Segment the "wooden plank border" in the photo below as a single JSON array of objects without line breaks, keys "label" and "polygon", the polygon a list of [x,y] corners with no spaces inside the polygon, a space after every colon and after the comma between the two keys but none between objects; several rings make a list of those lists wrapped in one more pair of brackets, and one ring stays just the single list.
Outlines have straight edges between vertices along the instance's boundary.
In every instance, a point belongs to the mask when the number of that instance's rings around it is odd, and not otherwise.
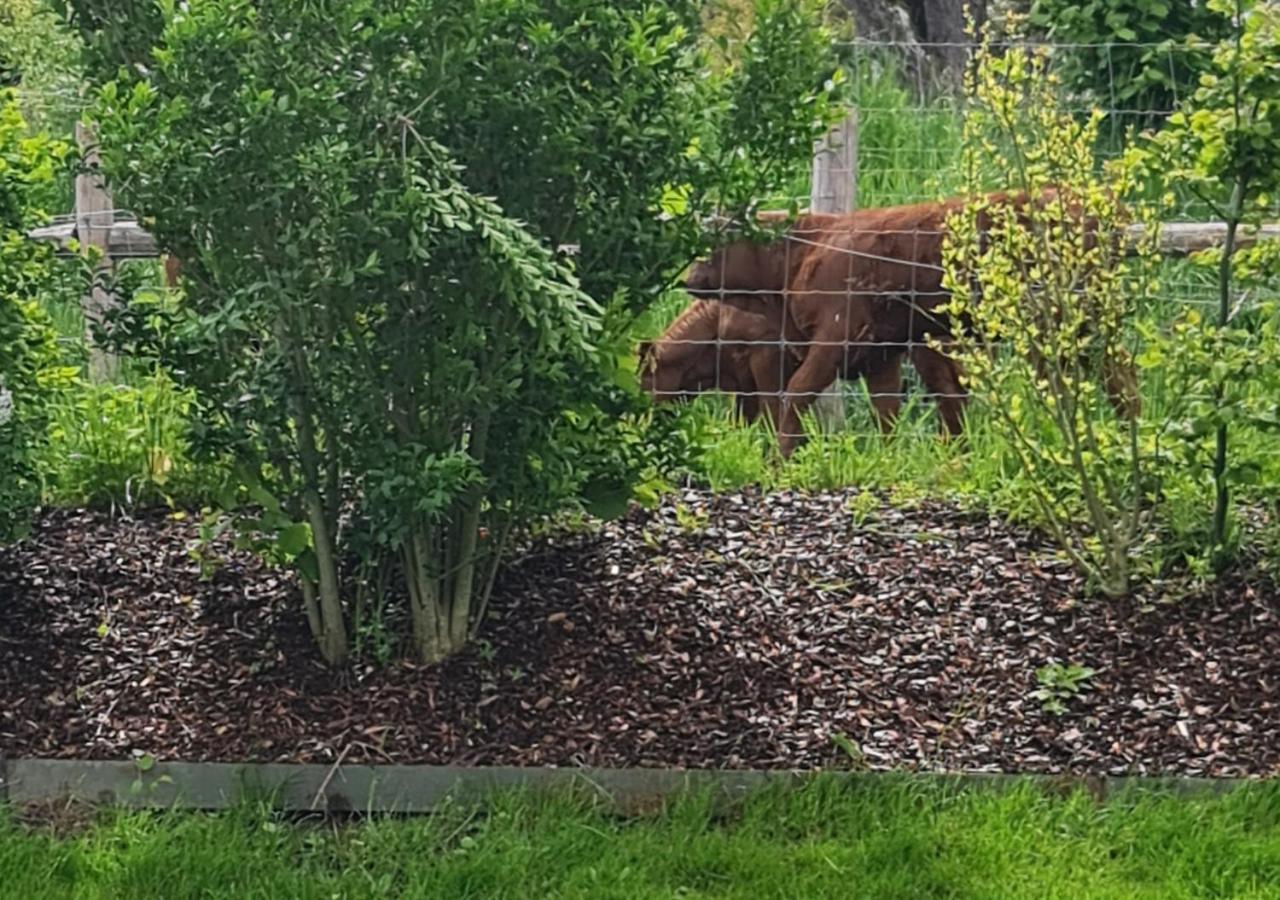
[{"label": "wooden plank border", "polygon": [[1130,790],[1170,792],[1186,796],[1214,796],[1259,780],[1242,778],[1016,775],[1004,774],[757,770],[720,770],[474,767],[391,765],[334,765],[158,762],[145,769],[133,761],[28,759],[0,760],[0,801],[18,805],[65,800],[132,807],[213,810],[228,808],[247,798],[268,799],[277,807],[288,811],[426,813],[450,799],[479,799],[496,791],[515,789],[586,792],[622,814],[658,809],[666,799],[685,792],[709,790],[717,801],[730,801],[769,786],[797,787],[819,776],[852,783],[897,780],[958,789],[1006,789],[1026,782],[1058,793],[1082,788],[1099,799]]}]

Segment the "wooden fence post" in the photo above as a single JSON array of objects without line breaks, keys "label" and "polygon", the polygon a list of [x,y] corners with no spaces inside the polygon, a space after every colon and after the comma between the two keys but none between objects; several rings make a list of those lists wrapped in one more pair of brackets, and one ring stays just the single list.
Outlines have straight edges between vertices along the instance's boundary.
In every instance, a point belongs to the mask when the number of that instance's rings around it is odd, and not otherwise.
[{"label": "wooden fence post", "polygon": [[95,171],[77,174],[75,184],[75,208],[76,234],[83,252],[87,256],[90,247],[98,247],[101,253],[88,294],[82,298],[81,307],[85,321],[85,336],[89,351],[89,377],[96,383],[110,382],[116,378],[119,368],[118,358],[97,346],[92,333],[94,323],[102,323],[104,315],[114,302],[110,293],[102,284],[104,277],[112,271],[113,263],[110,253],[110,241],[114,220],[113,198],[96,170],[99,163],[95,133],[82,123],[77,123],[75,133],[85,163]]},{"label": "wooden fence post", "polygon": [[858,114],[856,109],[849,111],[846,117],[832,128],[824,138],[815,143],[811,181],[810,208],[812,212],[837,213],[852,213],[857,206]]},{"label": "wooden fence post", "polygon": [[[832,128],[821,140],[815,142],[810,191],[810,211],[824,213],[850,213],[856,210],[858,146],[858,115],[856,109],[851,109],[843,120]],[[842,381],[837,380],[827,392],[818,397],[814,405],[815,414],[820,425],[826,432],[841,429],[846,421]]]}]

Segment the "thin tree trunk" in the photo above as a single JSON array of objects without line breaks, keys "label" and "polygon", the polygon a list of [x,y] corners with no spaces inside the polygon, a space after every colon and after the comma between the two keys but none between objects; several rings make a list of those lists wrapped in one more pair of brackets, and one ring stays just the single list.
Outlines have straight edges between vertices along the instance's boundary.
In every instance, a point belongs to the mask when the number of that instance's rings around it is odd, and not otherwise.
[{"label": "thin tree trunk", "polygon": [[321,619],[322,633],[319,643],[322,654],[327,662],[334,665],[344,662],[348,652],[347,637],[341,602],[340,583],[337,572],[337,561],[326,519],[324,505],[318,491],[309,487],[304,494],[304,503],[312,531],[313,545],[319,572],[319,604]]},{"label": "thin tree trunk", "polygon": [[[1230,317],[1231,263],[1234,251],[1246,184],[1242,178],[1237,178],[1227,213],[1227,232],[1219,269],[1219,296],[1218,329],[1226,328]],[[1225,544],[1227,515],[1229,508],[1229,486],[1226,475],[1228,448],[1228,428],[1226,422],[1220,422],[1217,428],[1213,473],[1215,488],[1215,503],[1211,536],[1212,546],[1215,551],[1221,551]],[[1220,403],[1225,392],[1222,384],[1216,387],[1216,402]]]},{"label": "thin tree trunk", "polygon": [[419,529],[410,536],[405,548],[406,578],[409,587],[414,645],[420,659],[425,663],[432,664],[440,661],[447,655],[443,647],[441,628],[441,608],[437,578],[428,571],[428,561],[431,557],[432,540]]},{"label": "thin tree trunk", "polygon": [[300,577],[305,612],[311,634],[318,644],[322,639],[324,631],[318,603],[315,583],[305,577]]},{"label": "thin tree trunk", "polygon": [[[477,561],[476,555],[481,507],[483,498],[483,488],[477,487],[470,490],[460,521],[458,571],[454,580],[449,622],[449,643],[451,652],[459,652],[468,640],[472,595],[474,590]],[[484,412],[477,419],[473,428],[470,454],[478,466],[483,468],[487,447],[488,434],[490,425],[488,412]]]},{"label": "thin tree trunk", "polygon": [[293,383],[289,393],[297,434],[297,444],[304,488],[302,494],[303,509],[312,532],[312,540],[318,568],[319,607],[321,632],[317,642],[325,661],[335,666],[345,661],[348,653],[348,643],[341,601],[341,593],[332,531],[328,522],[326,505],[320,493],[320,463],[309,402],[302,387],[306,380],[306,368],[300,352],[288,334],[286,324],[277,325],[277,336],[291,364]]}]

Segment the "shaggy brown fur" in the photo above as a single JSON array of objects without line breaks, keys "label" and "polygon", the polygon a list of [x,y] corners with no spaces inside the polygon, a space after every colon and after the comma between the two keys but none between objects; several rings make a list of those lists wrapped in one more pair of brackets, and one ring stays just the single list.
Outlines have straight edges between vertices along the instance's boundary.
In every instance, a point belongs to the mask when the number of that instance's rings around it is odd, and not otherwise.
[{"label": "shaggy brown fur", "polygon": [[[804,358],[786,383],[778,438],[784,455],[789,455],[801,438],[800,416],[826,384],[842,373],[855,374],[865,366],[868,355],[896,347],[900,353],[933,337],[946,341],[951,327],[939,311],[949,298],[942,287],[942,244],[946,217],[965,202],[960,197],[941,202],[865,210],[845,216],[811,214],[799,217],[780,241],[764,245],[745,240],[730,243],[693,267],[685,284],[692,294],[739,293],[783,297],[780,315],[798,335]],[[959,368],[953,360],[926,349],[920,375],[938,399],[943,422],[953,434],[960,430],[964,400]],[[1103,380],[1119,413],[1131,416],[1138,412],[1136,374],[1129,363],[1105,371]],[[1026,204],[1026,195],[991,195],[992,203]],[[1048,191],[1037,202],[1051,202],[1057,193]]]},{"label": "shaggy brown fur", "polygon": [[[684,399],[712,388],[736,394],[738,409],[749,423],[762,412],[775,428],[779,421],[784,387],[802,361],[807,348],[792,328],[784,332],[780,298],[758,295],[726,297],[723,301],[695,299],[655,342],[644,342],[640,348],[642,387],[658,401]],[[861,358],[857,371],[845,371],[845,377],[864,377],[882,430],[890,430],[900,410],[902,350],[896,348],[873,348]],[[911,349],[911,359],[923,376],[937,383],[937,370],[948,371],[949,361],[928,348],[918,346]]]}]

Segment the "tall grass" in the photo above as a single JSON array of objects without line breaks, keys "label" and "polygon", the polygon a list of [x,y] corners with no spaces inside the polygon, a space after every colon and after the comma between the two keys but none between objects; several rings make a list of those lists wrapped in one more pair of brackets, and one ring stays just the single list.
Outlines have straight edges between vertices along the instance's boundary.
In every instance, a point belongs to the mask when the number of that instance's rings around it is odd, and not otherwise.
[{"label": "tall grass", "polygon": [[215,495],[225,474],[216,467],[199,466],[191,459],[185,437],[187,419],[193,407],[191,394],[181,391],[161,369],[145,377],[133,376],[133,384],[93,384],[83,381],[55,404],[48,449],[43,462],[47,500],[58,505],[117,507],[133,507],[160,504],[195,505]]},{"label": "tall grass", "polygon": [[[69,274],[67,283],[41,299],[56,326],[67,363],[81,367],[82,376],[73,387],[53,398],[51,427],[41,465],[45,486],[45,501],[56,505],[116,507],[133,507],[166,503],[184,506],[198,505],[216,494],[227,474],[220,467],[197,464],[191,457],[185,435],[187,421],[193,410],[193,395],[180,389],[164,370],[143,360],[123,359],[116,384],[95,384],[88,380],[84,319],[79,304],[79,282]],[[131,274],[153,283],[142,291],[157,291],[158,264],[133,262]]]},{"label": "tall grass", "polygon": [[[941,90],[908,87],[900,61],[891,53],[873,54],[863,49],[845,61],[850,80],[850,105],[858,113],[858,167],[855,202],[860,209],[932,200],[951,194],[960,181],[957,168],[961,135],[961,111],[954,97]],[[789,183],[761,203],[762,208],[783,208],[794,198],[802,209],[808,205],[811,173],[807,167],[794,173]]]},{"label": "tall grass", "polygon": [[483,805],[460,804],[428,818],[374,820],[344,827],[289,821],[257,806],[218,815],[112,813],[87,830],[65,839],[0,821],[0,881],[5,896],[26,899],[277,897],[299,898],[432,897],[517,898],[778,897],[831,898],[1113,898],[1273,897],[1280,888],[1280,789],[1264,784],[1215,799],[1181,799],[1168,795],[1130,795],[1100,805],[1084,794],[1053,796],[1027,786],[1001,792],[960,791],[903,780],[846,785],[823,780],[796,792],[770,791],[754,795],[732,808],[717,810],[705,797],[689,796],[646,818],[621,819],[568,794],[502,793]]},{"label": "tall grass", "polygon": [[900,64],[890,54],[862,51],[854,60],[852,68],[854,80],[853,102],[858,114],[858,167],[857,200],[859,208],[871,208],[932,200],[952,194],[960,182],[958,167],[962,129],[962,111],[956,98],[943,91],[922,86],[908,87]]}]

